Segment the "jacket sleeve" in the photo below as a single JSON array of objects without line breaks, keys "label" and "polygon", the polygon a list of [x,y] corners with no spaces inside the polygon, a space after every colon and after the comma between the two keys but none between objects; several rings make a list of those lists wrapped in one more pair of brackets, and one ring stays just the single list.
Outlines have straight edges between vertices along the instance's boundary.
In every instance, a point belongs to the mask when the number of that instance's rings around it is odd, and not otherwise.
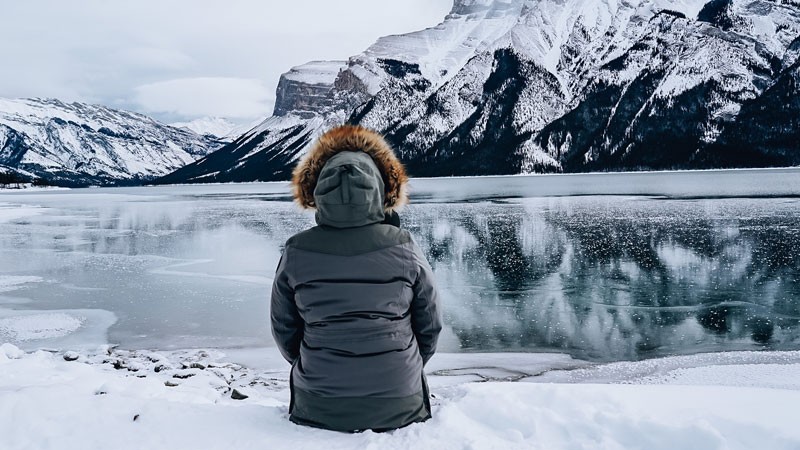
[{"label": "jacket sleeve", "polygon": [[432,269],[420,248],[414,242],[413,247],[414,260],[418,268],[418,274],[413,285],[413,297],[411,305],[411,319],[412,329],[416,338],[424,364],[428,362],[435,352],[440,331],[442,327],[439,305],[439,298]]},{"label": "jacket sleeve", "polygon": [[298,357],[303,334],[303,322],[294,300],[294,290],[290,283],[287,271],[288,247],[278,264],[272,288],[271,301],[271,327],[273,337],[282,355],[288,362],[293,363]]}]

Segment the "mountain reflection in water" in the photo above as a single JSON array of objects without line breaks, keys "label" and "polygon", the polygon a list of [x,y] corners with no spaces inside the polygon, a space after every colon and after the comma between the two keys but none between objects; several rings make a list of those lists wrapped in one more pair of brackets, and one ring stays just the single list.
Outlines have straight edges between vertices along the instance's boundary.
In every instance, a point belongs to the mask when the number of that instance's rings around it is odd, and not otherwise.
[{"label": "mountain reflection in water", "polygon": [[664,354],[748,348],[798,348],[800,316],[800,224],[797,201],[784,199],[670,200],[605,197],[580,197],[471,204],[430,204],[407,209],[407,226],[412,230],[434,266],[445,300],[445,317],[465,351],[552,349],[568,352],[579,357],[601,360],[634,359]]}]

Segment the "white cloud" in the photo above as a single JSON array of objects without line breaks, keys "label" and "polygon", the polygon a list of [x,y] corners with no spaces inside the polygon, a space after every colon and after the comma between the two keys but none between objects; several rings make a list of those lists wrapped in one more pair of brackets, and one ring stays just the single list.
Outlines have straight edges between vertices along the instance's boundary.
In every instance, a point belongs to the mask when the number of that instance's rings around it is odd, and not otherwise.
[{"label": "white cloud", "polygon": [[136,102],[142,110],[148,113],[167,113],[190,117],[213,116],[220,116],[238,119],[244,119],[268,115],[272,108],[270,91],[258,79],[251,79],[216,77],[200,77],[169,80],[146,84],[136,88]]},{"label": "white cloud", "polygon": [[[362,51],[380,36],[408,32],[434,25],[443,19],[453,0],[293,0],[289,1],[231,0],[224,2],[213,0],[145,0],[129,1],[83,0],[71,2],[61,0],[5,1],[2,8],[4,38],[0,40],[0,52],[4,61],[0,76],[0,97],[53,96],[68,100],[95,102],[149,113],[157,109],[172,112],[169,116],[155,116],[163,120],[190,120],[196,117],[191,111],[206,111],[215,98],[221,110],[232,112],[240,104],[237,116],[241,117],[269,104],[262,90],[272,97],[280,75],[291,67],[316,59],[344,59]],[[204,83],[210,94],[197,90],[193,95],[207,99],[194,102],[186,98],[192,84],[184,80],[229,80]],[[174,94],[162,86],[174,86],[181,94]],[[256,96],[254,100],[242,101],[246,93]],[[233,98],[216,94],[227,89]],[[168,106],[170,99],[178,103]],[[215,110],[216,117],[224,114]]]}]

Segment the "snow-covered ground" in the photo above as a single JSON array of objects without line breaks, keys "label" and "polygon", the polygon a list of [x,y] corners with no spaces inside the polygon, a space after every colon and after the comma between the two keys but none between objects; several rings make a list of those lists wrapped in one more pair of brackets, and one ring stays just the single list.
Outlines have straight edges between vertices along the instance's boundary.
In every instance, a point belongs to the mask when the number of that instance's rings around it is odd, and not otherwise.
[{"label": "snow-covered ground", "polygon": [[[535,376],[551,367],[579,367],[587,365],[559,354],[437,354],[428,369],[433,395],[433,420],[388,433],[345,434],[296,426],[288,421],[288,367],[273,348],[232,351],[192,350],[173,352],[127,351],[106,347],[84,352],[37,351],[29,354],[10,344],[0,346],[0,449],[140,449],[144,448],[261,449],[267,448],[388,449],[422,448],[453,449],[800,449],[797,407],[800,399],[800,352],[734,354],[730,364],[708,355],[710,366],[673,368],[682,362],[673,358],[626,364],[625,372],[651,374],[624,380],[626,384],[525,383],[508,381],[472,382],[525,375],[527,381],[546,380],[547,376]],[[575,369],[570,372],[603,372],[602,365]]]}]

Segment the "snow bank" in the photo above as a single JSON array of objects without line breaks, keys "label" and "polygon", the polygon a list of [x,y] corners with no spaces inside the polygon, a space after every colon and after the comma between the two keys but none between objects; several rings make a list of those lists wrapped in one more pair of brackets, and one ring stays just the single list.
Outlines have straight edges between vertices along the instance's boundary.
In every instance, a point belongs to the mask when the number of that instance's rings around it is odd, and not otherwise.
[{"label": "snow bank", "polygon": [[[433,388],[434,419],[389,433],[344,434],[296,426],[288,421],[288,388],[286,363],[278,369],[273,351],[234,352],[233,358],[255,358],[262,352],[271,369],[252,370],[230,361],[221,351],[201,350],[165,353],[117,350],[106,347],[94,353],[25,353],[10,344],[0,345],[0,448],[75,449],[133,449],[146,448],[261,449],[265,448],[388,449],[423,448],[450,449],[749,449],[753,448],[800,449],[800,429],[796,425],[796,406],[800,400],[797,383],[776,388],[715,386],[639,384],[540,384],[501,382],[463,383]],[[721,378],[733,372],[761,377],[760,364],[730,364],[722,367]],[[535,362],[528,370],[536,369],[547,358],[559,364],[558,355],[530,355]],[[784,364],[784,375],[798,378],[800,364]],[[519,354],[504,356],[507,361],[527,364]],[[231,398],[233,389],[249,397],[241,401]],[[439,370],[457,370],[443,360]],[[694,381],[686,375],[672,381]],[[448,362],[461,363],[459,355]],[[699,368],[713,372],[720,367]]]},{"label": "snow bank", "polygon": [[[767,381],[765,370],[770,367],[783,366],[800,366],[800,351],[771,352],[737,351],[667,357],[634,362],[626,361],[585,367],[574,370],[555,370],[545,373],[534,379],[527,379],[522,381],[570,383],[644,383],[648,384],[679,383],[684,380],[689,384],[701,384],[772,387]],[[754,377],[760,376],[752,382],[743,383],[741,377],[727,378],[726,375],[732,375],[734,371]],[[715,376],[700,383],[703,371],[709,371]],[[769,379],[778,383],[783,383],[782,379],[776,380]],[[800,375],[798,370],[795,376]]]},{"label": "snow bank", "polygon": [[787,389],[800,391],[800,364],[759,364],[757,365],[742,365],[703,367],[677,369],[664,374],[637,379],[632,383],[641,384],[662,384],[708,386],[763,387],[777,389]]}]

